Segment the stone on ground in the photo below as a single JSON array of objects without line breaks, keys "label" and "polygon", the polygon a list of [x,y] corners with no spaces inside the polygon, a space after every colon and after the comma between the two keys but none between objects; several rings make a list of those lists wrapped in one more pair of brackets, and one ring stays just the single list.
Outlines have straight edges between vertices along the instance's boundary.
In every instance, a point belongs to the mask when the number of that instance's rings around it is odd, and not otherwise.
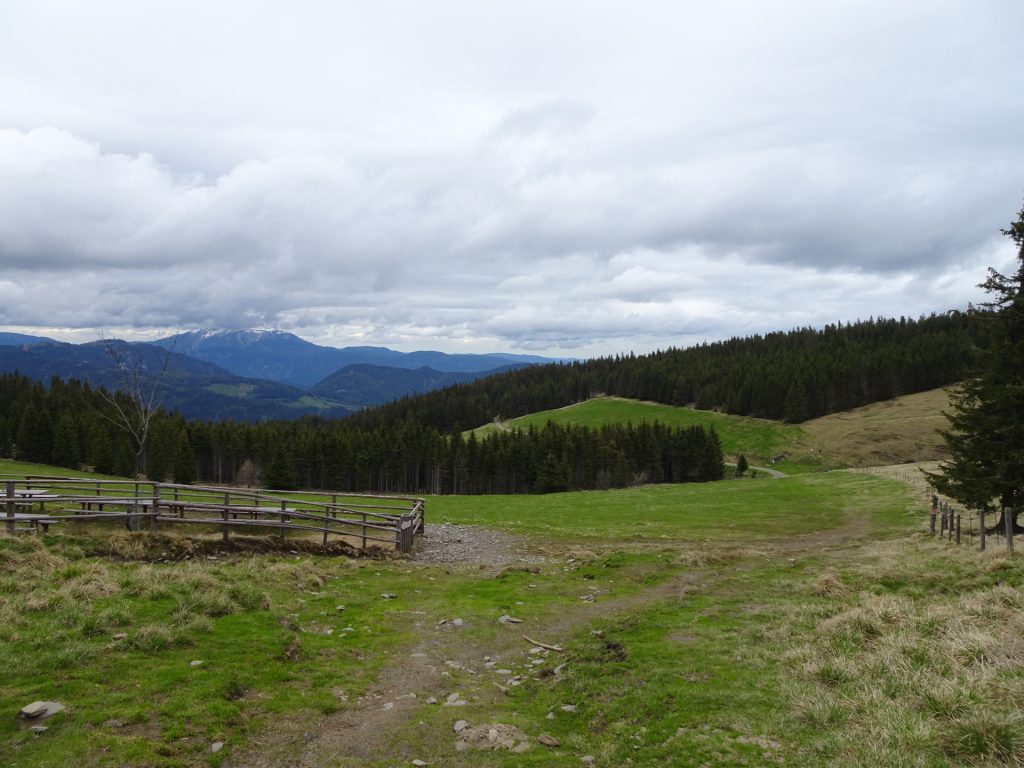
[{"label": "stone on ground", "polygon": [[459,731],[459,739],[473,748],[481,750],[492,750],[503,749],[519,753],[526,751],[530,746],[530,741],[528,736],[518,728],[511,725],[498,723],[467,727]]},{"label": "stone on ground", "polygon": [[65,706],[58,702],[42,701],[36,701],[27,705],[20,710],[19,716],[24,719],[36,719],[49,717],[63,710]]}]

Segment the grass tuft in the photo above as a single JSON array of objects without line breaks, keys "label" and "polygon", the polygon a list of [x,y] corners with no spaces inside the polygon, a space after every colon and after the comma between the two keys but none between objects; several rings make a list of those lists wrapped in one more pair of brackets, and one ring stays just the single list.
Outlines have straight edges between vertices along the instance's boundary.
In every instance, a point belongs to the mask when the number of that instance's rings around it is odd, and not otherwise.
[{"label": "grass tuft", "polygon": [[845,586],[839,578],[831,573],[823,573],[816,579],[812,588],[814,593],[821,597],[840,597],[846,594],[847,590]]},{"label": "grass tuft", "polygon": [[1019,712],[1010,714],[980,710],[969,715],[955,719],[942,736],[942,749],[947,755],[972,762],[993,761],[1000,765],[1017,766],[1024,764],[1024,722]]}]

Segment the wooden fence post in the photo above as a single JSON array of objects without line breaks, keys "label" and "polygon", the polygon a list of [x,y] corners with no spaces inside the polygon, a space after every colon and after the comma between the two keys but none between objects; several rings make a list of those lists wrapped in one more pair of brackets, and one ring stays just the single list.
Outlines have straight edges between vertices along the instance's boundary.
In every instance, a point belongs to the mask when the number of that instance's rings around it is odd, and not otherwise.
[{"label": "wooden fence post", "polygon": [[160,503],[160,488],[158,484],[154,482],[152,489],[152,505],[151,509],[152,515],[150,518],[150,530],[155,533],[158,529],[158,523],[157,516],[159,515]]},{"label": "wooden fence post", "polygon": [[280,541],[283,546],[285,539],[285,534],[286,530],[284,526],[286,522],[286,502],[283,498],[280,504],[281,510],[280,521],[281,519],[280,537]]},{"label": "wooden fence post", "polygon": [[955,514],[953,509],[950,505],[948,515],[948,539],[951,543],[953,540],[954,530]]},{"label": "wooden fence post", "polygon": [[956,519],[956,542],[959,546],[961,542],[961,522],[962,514],[957,512]]},{"label": "wooden fence post", "polygon": [[366,527],[367,515],[363,512],[361,516],[362,520],[362,551],[365,552],[367,548],[367,538]]},{"label": "wooden fence post", "polygon": [[15,521],[16,505],[14,501],[15,493],[15,483],[9,480],[6,484],[6,496],[7,500],[6,505],[7,521],[6,525],[7,533],[12,536],[16,533],[15,528]]},{"label": "wooden fence post", "polygon": [[1004,507],[1003,512],[1005,524],[1005,530],[1008,552],[1013,553],[1014,551],[1014,543],[1013,539],[1014,535],[1013,529],[1014,517],[1012,510]]},{"label": "wooden fence post", "polygon": [[980,549],[983,552],[986,548],[985,512],[983,508],[979,512],[979,527]]},{"label": "wooden fence post", "polygon": [[224,493],[224,507],[222,513],[222,518],[223,522],[222,529],[222,538],[225,542],[229,541],[230,536],[229,531],[230,527],[228,523],[230,511],[230,493]]}]

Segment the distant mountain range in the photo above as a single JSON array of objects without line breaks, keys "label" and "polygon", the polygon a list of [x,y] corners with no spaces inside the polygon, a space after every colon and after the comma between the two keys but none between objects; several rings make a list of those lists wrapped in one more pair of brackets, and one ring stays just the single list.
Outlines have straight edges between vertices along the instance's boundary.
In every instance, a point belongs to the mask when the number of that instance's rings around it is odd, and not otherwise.
[{"label": "distant mountain range", "polygon": [[46,337],[35,336],[17,333],[0,332],[0,345],[7,345],[12,346],[27,345],[44,344],[48,343],[52,344],[61,343]]},{"label": "distant mountain range", "polygon": [[421,394],[455,384],[469,383],[484,376],[519,368],[523,364],[503,366],[490,371],[470,372],[445,372],[426,367],[409,370],[391,367],[362,364],[353,364],[338,370],[310,389],[310,394],[332,401],[343,403],[353,410],[399,399],[405,396]]},{"label": "distant mountain range", "polygon": [[202,330],[184,333],[158,340],[155,344],[217,365],[237,375],[271,380],[306,388],[314,386],[341,369],[353,365],[368,365],[413,370],[427,367],[439,372],[482,373],[513,365],[548,363],[555,360],[531,355],[487,354],[452,354],[429,351],[404,353],[382,347],[362,346],[339,348],[316,345],[288,332],[260,330],[233,331]]},{"label": "distant mountain range", "polygon": [[479,355],[432,352],[403,353],[381,347],[332,348],[313,344],[289,333],[274,331],[206,331],[183,333],[148,344],[110,340],[76,345],[24,334],[0,333],[0,373],[16,372],[45,383],[53,377],[74,378],[114,390],[120,385],[115,358],[120,357],[151,376],[157,375],[170,353],[168,370],[162,381],[164,406],[192,419],[254,421],[295,418],[307,415],[339,417],[359,409],[448,386],[473,381],[489,374],[555,360],[529,355]]}]

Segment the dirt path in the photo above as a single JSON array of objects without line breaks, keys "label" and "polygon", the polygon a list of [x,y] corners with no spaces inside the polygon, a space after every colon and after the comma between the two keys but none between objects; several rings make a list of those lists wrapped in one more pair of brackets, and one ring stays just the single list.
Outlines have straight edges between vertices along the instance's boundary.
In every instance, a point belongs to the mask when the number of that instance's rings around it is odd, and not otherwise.
[{"label": "dirt path", "polygon": [[511,565],[543,562],[543,558],[529,552],[526,539],[500,531],[477,526],[448,524],[428,525],[423,536],[417,545],[413,559],[420,562],[447,564],[467,563],[492,567],[506,567]]},{"label": "dirt path", "polygon": [[786,474],[778,470],[766,467],[749,465],[748,470],[762,472],[768,475],[773,479],[778,479],[786,477]]},{"label": "dirt path", "polygon": [[[568,603],[542,623],[509,624],[485,643],[473,637],[468,624],[426,621],[417,644],[396,651],[379,678],[360,699],[345,702],[340,712],[295,722],[289,719],[273,722],[266,731],[253,739],[250,749],[237,749],[224,766],[238,768],[318,768],[322,766],[355,766],[376,758],[394,748],[395,736],[410,723],[419,707],[425,704],[451,708],[451,719],[473,719],[473,714],[497,702],[515,676],[528,676],[553,654],[530,645],[522,638],[523,633],[552,644],[574,635],[594,620],[641,609],[660,601],[684,598],[695,590],[710,588],[719,576],[722,561],[696,562],[694,569],[625,597],[607,593],[587,601],[586,587],[580,587],[580,601]],[[544,568],[569,568],[570,555],[540,557],[531,551],[528,539],[476,526],[430,525],[413,563],[474,565],[488,569],[542,563]],[[836,528],[775,541],[727,553],[736,562],[764,557],[792,556],[847,544],[870,532],[869,520],[857,517]],[[397,747],[407,753],[394,757],[407,764],[417,757],[415,744]]]},{"label": "dirt path", "polygon": [[[778,479],[786,477],[787,475],[781,471],[766,467],[760,466],[748,465],[748,471],[764,473],[772,479]],[[737,465],[733,462],[725,462],[726,467],[734,469]]]}]

